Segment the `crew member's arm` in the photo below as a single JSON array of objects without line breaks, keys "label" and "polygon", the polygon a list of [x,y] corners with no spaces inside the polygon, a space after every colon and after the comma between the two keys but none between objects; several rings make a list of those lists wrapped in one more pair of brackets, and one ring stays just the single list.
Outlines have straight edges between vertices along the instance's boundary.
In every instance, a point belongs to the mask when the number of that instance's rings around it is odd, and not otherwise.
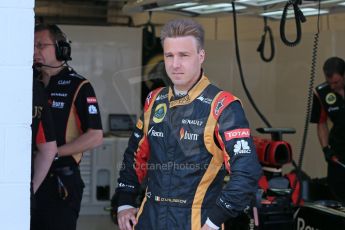
[{"label": "crew member's arm", "polygon": [[144,107],[144,113],[137,122],[136,126],[129,140],[127,149],[124,154],[124,158],[120,172],[120,176],[118,180],[118,186],[116,190],[116,195],[118,196],[117,203],[117,212],[118,210],[117,218],[120,230],[132,230],[131,221],[135,226],[136,222],[135,216],[138,210],[136,200],[140,190],[140,186],[147,174],[147,163],[149,159],[150,151],[150,146],[147,134],[146,136],[148,127],[147,120],[150,116],[152,105],[158,93],[162,89],[158,89],[149,93],[146,99]]},{"label": "crew member's arm", "polygon": [[79,125],[80,125],[79,129],[82,134],[74,140],[59,147],[59,156],[67,156],[86,151],[95,148],[103,143],[103,133],[101,120],[99,107],[95,93],[93,88],[89,82],[81,87],[79,91],[75,100],[74,104]]},{"label": "crew member's arm", "polygon": [[135,216],[137,212],[137,208],[136,199],[139,193],[140,185],[146,175],[147,171],[147,162],[149,158],[149,154],[150,150],[148,139],[146,135],[144,135],[143,128],[143,116],[138,121],[136,126],[129,140],[127,149],[126,149],[122,165],[120,172],[120,177],[118,180],[118,188],[115,190],[118,196],[117,205],[118,207],[117,211],[118,211],[117,217],[120,230],[131,230],[132,228],[131,223],[136,224]]},{"label": "crew member's arm", "polygon": [[32,181],[34,194],[37,190],[43,181],[47,174],[57,152],[57,148],[56,141],[49,141],[51,142],[40,143],[42,144],[37,144],[37,147],[38,151],[35,157],[34,162],[34,172]]},{"label": "crew member's arm", "polygon": [[88,129],[87,131],[73,141],[59,147],[58,150],[59,156],[69,156],[75,154],[75,153],[84,152],[88,150],[92,149],[102,144],[103,140],[103,131],[98,129]]},{"label": "crew member's arm", "polygon": [[324,154],[325,160],[328,161],[335,155],[335,153],[331,148],[328,143],[329,137],[329,129],[327,123],[328,118],[327,113],[323,106],[322,105],[320,98],[317,92],[315,90],[314,92],[313,101],[311,115],[310,122],[318,124],[317,125],[317,133],[319,141],[320,144]]},{"label": "crew member's arm", "polygon": [[321,122],[323,123],[318,123],[317,126],[317,132],[319,141],[322,148],[327,147],[328,145],[329,131],[328,127],[327,122]]},{"label": "crew member's arm", "polygon": [[215,204],[208,214],[208,224],[210,228],[213,224],[218,227],[223,223],[230,218],[234,218],[243,213],[253,205],[258,185],[258,180],[262,173],[260,165],[258,161],[256,151],[250,132],[248,123],[241,105],[239,101],[234,101],[224,109],[218,121],[218,132],[217,139],[224,153],[225,165],[230,173],[230,180],[224,187]]}]

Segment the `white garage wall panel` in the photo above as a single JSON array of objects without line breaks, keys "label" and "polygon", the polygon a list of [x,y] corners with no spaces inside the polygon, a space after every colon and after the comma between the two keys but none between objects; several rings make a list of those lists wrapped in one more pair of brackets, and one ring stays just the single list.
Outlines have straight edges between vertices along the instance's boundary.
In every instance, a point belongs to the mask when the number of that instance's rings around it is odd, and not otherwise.
[{"label": "white garage wall panel", "polygon": [[25,230],[29,229],[30,213],[30,199],[29,192],[30,176],[31,142],[31,130],[30,126],[31,122],[32,112],[31,106],[32,102],[32,70],[31,70],[33,50],[34,0],[12,0],[10,1],[0,1],[0,24],[1,32],[0,41],[2,53],[0,57],[0,65],[1,87],[0,94],[1,102],[0,125],[0,197],[1,229],[12,229]]},{"label": "white garage wall panel", "polygon": [[72,52],[72,60],[70,64],[77,72],[87,78],[94,86],[100,107],[104,131],[108,131],[108,114],[113,113],[121,114],[122,113],[140,114],[141,78],[142,30],[139,28],[113,27],[77,26],[60,26],[71,42]]}]

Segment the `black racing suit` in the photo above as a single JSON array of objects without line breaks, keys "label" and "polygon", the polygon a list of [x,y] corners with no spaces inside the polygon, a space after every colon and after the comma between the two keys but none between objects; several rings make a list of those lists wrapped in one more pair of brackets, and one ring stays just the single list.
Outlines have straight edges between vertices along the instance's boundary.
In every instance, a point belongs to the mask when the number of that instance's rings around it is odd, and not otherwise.
[{"label": "black racing suit", "polygon": [[[333,124],[329,134],[329,139],[328,143],[334,151],[336,155],[341,162],[345,163],[345,102],[344,98],[340,95],[332,91],[329,85],[325,81],[325,83],[319,85],[314,92],[313,104],[311,118],[311,122],[316,123],[322,123],[326,122],[329,117]],[[331,190],[337,199],[345,203],[345,169],[333,162],[328,162],[328,182]]]},{"label": "black racing suit", "polygon": [[[246,118],[240,103],[234,96],[227,92],[222,91],[210,83],[206,77],[202,76],[195,86],[182,98],[174,98],[171,88],[161,88],[150,93],[146,99],[143,116],[138,121],[125,152],[117,190],[118,206],[127,205],[136,206],[135,201],[141,181],[147,176],[147,185],[146,194],[138,213],[138,223],[134,229],[159,229],[163,230],[178,229],[200,229],[208,217],[218,227],[228,219],[239,215],[252,204],[261,172],[261,168],[258,162],[255,150]],[[230,172],[230,180],[223,188],[223,183],[226,172]]]},{"label": "black racing suit", "polygon": [[[61,157],[53,162],[50,171],[35,195],[36,206],[33,215],[33,225],[31,230],[56,230],[60,229],[69,230],[75,230],[80,208],[84,184],[81,178],[78,164],[79,164],[83,153],[79,153],[72,156]],[[57,75],[51,77],[48,86],[46,87],[55,127],[58,147],[73,140],[85,132],[89,129],[102,129],[100,114],[98,105],[95,93],[89,81],[79,75],[74,71],[66,67],[60,71]]]}]

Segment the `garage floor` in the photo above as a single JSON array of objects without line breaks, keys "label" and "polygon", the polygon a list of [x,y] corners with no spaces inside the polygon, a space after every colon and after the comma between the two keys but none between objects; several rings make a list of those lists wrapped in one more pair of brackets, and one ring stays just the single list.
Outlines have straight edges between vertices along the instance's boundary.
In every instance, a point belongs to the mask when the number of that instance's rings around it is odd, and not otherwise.
[{"label": "garage floor", "polygon": [[80,215],[79,219],[78,220],[77,230],[118,230],[117,226],[114,224],[112,222],[109,216],[107,215]]}]

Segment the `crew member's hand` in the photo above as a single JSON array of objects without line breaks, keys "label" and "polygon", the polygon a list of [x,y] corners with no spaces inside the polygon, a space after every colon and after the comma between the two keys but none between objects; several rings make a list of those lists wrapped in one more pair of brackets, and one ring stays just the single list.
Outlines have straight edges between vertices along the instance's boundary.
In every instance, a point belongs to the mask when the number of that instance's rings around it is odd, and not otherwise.
[{"label": "crew member's hand", "polygon": [[323,151],[325,159],[327,162],[330,162],[333,156],[337,155],[336,154],[333,149],[329,146],[327,146],[323,148]]},{"label": "crew member's hand", "polygon": [[134,225],[138,222],[137,221],[135,217],[138,210],[137,208],[131,208],[118,212],[117,218],[120,230],[132,230]]},{"label": "crew member's hand", "polygon": [[215,230],[215,229],[211,227],[206,224],[205,223],[201,229],[202,230]]}]

